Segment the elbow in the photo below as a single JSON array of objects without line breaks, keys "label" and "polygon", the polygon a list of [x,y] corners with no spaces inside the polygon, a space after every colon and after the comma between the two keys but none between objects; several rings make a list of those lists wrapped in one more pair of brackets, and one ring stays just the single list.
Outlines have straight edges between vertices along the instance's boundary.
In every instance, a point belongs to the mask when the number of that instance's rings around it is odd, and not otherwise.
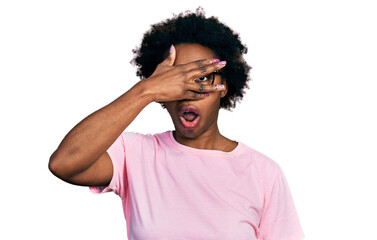
[{"label": "elbow", "polygon": [[50,157],[48,165],[48,167],[51,173],[53,173],[56,177],[58,174],[59,168],[57,164],[56,157],[55,159],[54,155],[53,153]]},{"label": "elbow", "polygon": [[62,174],[60,174],[61,172],[61,167],[59,165],[59,161],[56,156],[56,150],[50,157],[48,165],[48,167],[51,173],[58,177]]},{"label": "elbow", "polygon": [[50,157],[48,165],[48,167],[51,173],[57,177],[63,180],[68,180],[71,176],[69,168],[62,157],[59,157],[55,151]]}]

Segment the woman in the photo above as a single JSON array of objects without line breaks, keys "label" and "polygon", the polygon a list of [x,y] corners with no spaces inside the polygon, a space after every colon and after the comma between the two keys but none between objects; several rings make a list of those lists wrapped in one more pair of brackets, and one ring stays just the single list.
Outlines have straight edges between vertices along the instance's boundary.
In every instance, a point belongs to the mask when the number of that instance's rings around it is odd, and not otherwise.
[{"label": "woman", "polygon": [[[127,224],[128,239],[218,239],[241,240],[264,239],[295,240],[302,239],[303,235],[286,179],[280,167],[272,160],[242,143],[231,140],[221,135],[217,125],[219,108],[230,109],[242,98],[249,79],[248,74],[250,68],[242,57],[248,51],[234,32],[215,18],[206,18],[203,10],[199,9],[194,13],[187,12],[152,26],[151,30],[145,34],[140,48],[134,50],[135,57],[133,62],[138,68],[138,75],[143,79],[113,102],[91,114],[70,131],[50,158],[49,169],[58,177],[72,184],[89,186],[92,191],[98,193],[113,191],[121,197]],[[151,102],[159,102],[169,112],[176,130],[152,135],[123,132],[141,111]]]}]

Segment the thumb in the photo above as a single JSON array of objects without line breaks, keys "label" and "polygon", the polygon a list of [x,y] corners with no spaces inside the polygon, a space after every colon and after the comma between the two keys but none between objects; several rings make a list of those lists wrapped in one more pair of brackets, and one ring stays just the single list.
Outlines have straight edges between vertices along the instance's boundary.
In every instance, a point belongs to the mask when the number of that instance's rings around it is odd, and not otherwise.
[{"label": "thumb", "polygon": [[174,62],[175,62],[176,52],[174,45],[171,45],[169,52],[169,54],[166,60],[165,59],[165,64],[169,66],[173,66]]}]

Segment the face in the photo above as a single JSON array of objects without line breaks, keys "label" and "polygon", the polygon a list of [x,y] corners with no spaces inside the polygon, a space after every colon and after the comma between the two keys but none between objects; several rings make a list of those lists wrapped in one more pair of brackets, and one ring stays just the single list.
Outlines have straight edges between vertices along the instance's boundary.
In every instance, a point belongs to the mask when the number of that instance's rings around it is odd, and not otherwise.
[{"label": "face", "polygon": [[[220,92],[212,92],[209,97],[201,100],[183,100],[166,102],[164,103],[172,119],[176,131],[180,136],[193,139],[205,134],[210,134],[218,131],[217,122],[218,114],[220,103],[220,99],[226,95],[226,88],[227,90],[226,82],[223,82],[225,89]],[[176,50],[176,59],[174,65],[178,65],[209,58],[210,59],[217,58],[214,52],[208,48],[198,44],[179,44],[175,46]],[[219,74],[215,74],[214,84],[221,84],[221,77]],[[210,74],[207,83],[210,84],[214,75]],[[203,81],[206,78],[202,78]]]}]

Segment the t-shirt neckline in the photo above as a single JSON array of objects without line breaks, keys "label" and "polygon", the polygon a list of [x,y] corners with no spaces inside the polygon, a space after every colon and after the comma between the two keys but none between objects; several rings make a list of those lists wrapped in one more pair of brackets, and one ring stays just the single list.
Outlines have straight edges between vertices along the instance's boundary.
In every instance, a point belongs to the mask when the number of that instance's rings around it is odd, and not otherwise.
[{"label": "t-shirt neckline", "polygon": [[175,147],[181,150],[188,151],[196,154],[205,155],[209,155],[213,156],[216,155],[229,156],[234,155],[241,151],[242,145],[243,145],[241,142],[237,141],[238,144],[237,145],[232,151],[228,152],[223,151],[219,150],[199,149],[190,147],[177,142],[173,135],[173,131],[171,130],[170,129],[167,133],[170,141]]}]

